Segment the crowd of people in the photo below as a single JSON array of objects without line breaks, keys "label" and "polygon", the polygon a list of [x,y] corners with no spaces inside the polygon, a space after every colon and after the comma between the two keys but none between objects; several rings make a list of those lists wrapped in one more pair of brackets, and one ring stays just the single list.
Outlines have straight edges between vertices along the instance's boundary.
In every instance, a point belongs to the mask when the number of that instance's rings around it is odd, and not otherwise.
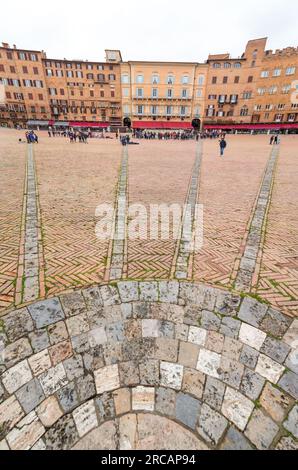
[{"label": "crowd of people", "polygon": [[26,139],[27,143],[38,143],[38,137],[36,133],[32,130],[31,131],[27,131],[25,134]]}]

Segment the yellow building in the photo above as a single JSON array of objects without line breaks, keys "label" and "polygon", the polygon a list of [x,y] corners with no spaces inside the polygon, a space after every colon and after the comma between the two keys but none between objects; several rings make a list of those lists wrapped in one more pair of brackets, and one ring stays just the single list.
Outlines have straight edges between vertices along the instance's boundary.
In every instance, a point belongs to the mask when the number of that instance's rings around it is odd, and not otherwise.
[{"label": "yellow building", "polygon": [[181,62],[152,62],[130,61],[121,63],[122,112],[123,118],[130,118],[133,128],[191,128],[192,119],[201,119],[204,113],[204,107],[206,80],[208,65],[204,64]]}]

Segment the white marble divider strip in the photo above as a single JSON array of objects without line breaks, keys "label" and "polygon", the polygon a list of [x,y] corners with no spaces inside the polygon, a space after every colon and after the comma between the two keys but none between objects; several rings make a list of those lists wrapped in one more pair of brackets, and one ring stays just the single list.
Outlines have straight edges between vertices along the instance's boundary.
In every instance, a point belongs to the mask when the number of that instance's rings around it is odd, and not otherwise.
[{"label": "white marble divider strip", "polygon": [[126,259],[127,246],[126,248],[127,240],[127,208],[128,200],[127,196],[128,176],[128,151],[127,146],[123,146],[122,158],[118,183],[116,205],[116,212],[113,230],[113,238],[111,241],[111,252],[109,262],[108,262],[105,280],[112,280],[124,278],[126,277],[127,265]]},{"label": "white marble divider strip", "polygon": [[37,192],[36,185],[35,162],[33,152],[33,146],[31,143],[28,147],[27,176],[27,196],[25,229],[24,252],[24,275],[23,298],[23,302],[31,301],[38,298],[39,294],[39,256],[38,233],[39,222],[38,217]]},{"label": "white marble divider strip", "polygon": [[180,237],[177,241],[176,252],[172,269],[171,277],[183,280],[188,278],[189,267],[191,258],[193,251],[192,245],[193,243],[193,234],[195,219],[196,205],[198,196],[201,165],[203,149],[203,145],[202,141],[198,141],[196,149],[196,155],[195,162],[193,167],[191,179],[189,184],[188,193],[185,204],[184,212],[182,218]]},{"label": "white marble divider strip", "polygon": [[264,177],[262,181],[260,191],[257,200],[244,250],[237,275],[235,281],[235,289],[242,292],[250,292],[252,285],[254,274],[256,270],[258,257],[262,242],[262,236],[266,221],[266,216],[269,209],[274,178],[274,172],[279,154],[279,146],[275,146],[272,150],[269,158]]}]

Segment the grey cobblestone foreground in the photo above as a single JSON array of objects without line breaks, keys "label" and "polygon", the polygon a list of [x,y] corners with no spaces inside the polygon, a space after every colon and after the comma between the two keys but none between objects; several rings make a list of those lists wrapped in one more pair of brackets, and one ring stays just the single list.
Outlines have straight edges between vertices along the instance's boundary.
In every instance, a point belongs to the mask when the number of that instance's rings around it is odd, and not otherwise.
[{"label": "grey cobblestone foreground", "polygon": [[127,146],[123,146],[123,151],[118,184],[116,206],[116,214],[114,224],[114,240],[112,240],[112,247],[110,264],[107,268],[106,278],[111,280],[125,278],[126,276],[124,271],[127,261],[125,261],[126,253],[127,231],[127,196],[128,174],[128,151]]},{"label": "grey cobblestone foreground", "polygon": [[108,285],[91,287],[35,303],[11,312],[2,318],[1,329],[5,344],[0,363],[0,449],[64,449],[77,448],[117,449],[141,448],[210,449],[298,449],[298,401],[297,354],[298,322],[249,297],[243,298],[230,292],[203,285],[174,281],[146,282],[120,281]]},{"label": "grey cobblestone foreground", "polygon": [[188,190],[186,201],[186,210],[184,211],[182,223],[180,239],[178,241],[178,253],[174,270],[174,277],[177,279],[186,280],[188,276],[191,255],[193,254],[192,241],[194,243],[193,232],[195,221],[196,206],[198,194],[201,165],[203,148],[203,144],[201,140],[197,142],[196,157]]},{"label": "grey cobblestone foreground", "polygon": [[240,265],[235,281],[235,289],[244,292],[250,292],[252,286],[254,274],[256,270],[258,257],[262,240],[266,217],[268,211],[272,189],[275,168],[279,153],[279,146],[274,146],[269,159],[256,204],[248,235],[241,260]]}]

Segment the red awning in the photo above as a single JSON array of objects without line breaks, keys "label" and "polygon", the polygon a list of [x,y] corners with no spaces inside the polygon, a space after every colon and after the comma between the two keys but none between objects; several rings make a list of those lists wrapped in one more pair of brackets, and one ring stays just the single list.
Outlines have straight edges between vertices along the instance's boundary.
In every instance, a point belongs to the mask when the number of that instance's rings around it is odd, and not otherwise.
[{"label": "red awning", "polygon": [[85,122],[70,121],[69,124],[70,127],[75,127],[100,128],[105,128],[110,126],[110,123],[106,122]]},{"label": "red awning", "polygon": [[132,124],[135,129],[139,128],[140,129],[166,129],[171,130],[178,129],[176,130],[183,129],[191,129],[192,127],[190,122],[184,122],[162,121],[164,122],[158,121],[134,121]]},{"label": "red awning", "polygon": [[242,130],[268,130],[272,129],[276,130],[289,129],[298,129],[298,123],[275,123],[271,124],[234,124],[230,125],[224,124],[223,125],[217,124],[213,125],[209,124],[204,125],[204,129],[208,130],[209,129],[218,129],[223,130],[221,129]]}]

